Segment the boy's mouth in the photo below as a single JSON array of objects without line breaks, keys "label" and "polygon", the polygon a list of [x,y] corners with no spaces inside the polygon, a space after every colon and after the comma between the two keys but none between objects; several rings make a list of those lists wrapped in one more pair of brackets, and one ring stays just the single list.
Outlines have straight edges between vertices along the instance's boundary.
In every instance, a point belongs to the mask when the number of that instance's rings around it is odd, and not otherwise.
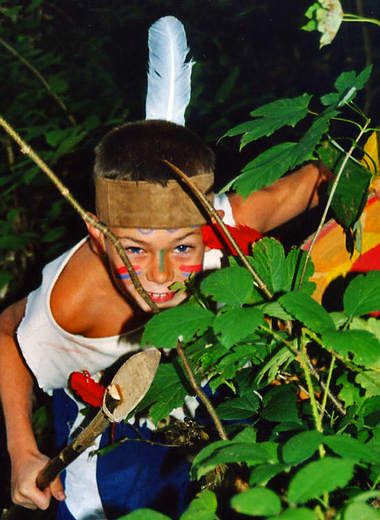
[{"label": "boy's mouth", "polygon": [[177,291],[169,291],[171,292],[158,293],[150,292],[148,293],[151,299],[156,303],[161,303],[169,301],[175,296],[176,292]]}]

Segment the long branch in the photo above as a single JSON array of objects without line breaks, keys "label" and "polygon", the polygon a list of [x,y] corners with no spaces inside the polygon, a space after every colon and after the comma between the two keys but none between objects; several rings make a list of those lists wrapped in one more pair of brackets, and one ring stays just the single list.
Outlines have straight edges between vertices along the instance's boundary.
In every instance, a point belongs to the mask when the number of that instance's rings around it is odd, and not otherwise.
[{"label": "long branch", "polygon": [[0,44],[4,47],[11,53],[15,56],[35,75],[44,86],[48,92],[55,100],[60,107],[65,113],[70,123],[75,126],[77,123],[74,116],[70,113],[66,105],[62,99],[53,91],[50,85],[38,70],[27,60],[13,47],[7,42],[0,37]]},{"label": "long branch", "polygon": [[217,212],[208,201],[207,199],[187,175],[176,166],[167,160],[163,160],[184,183],[189,187],[191,191],[202,205],[205,210],[211,219],[214,219],[222,229],[230,244],[228,244],[231,250],[235,249],[239,258],[243,264],[249,271],[257,285],[270,300],[272,297],[272,293],[264,282],[251,265],[229,232],[223,221]]},{"label": "long branch", "polygon": [[36,164],[50,179],[55,185],[62,195],[73,207],[85,221],[99,230],[112,242],[126,267],[133,283],[137,291],[154,313],[158,313],[158,308],[149,295],[144,289],[141,284],[124,249],[115,235],[106,225],[93,218],[78,202],[72,195],[69,190],[56,175],[47,165],[6,121],[1,115],[0,118],[0,124],[5,130],[17,143],[21,147],[21,152],[29,156]]},{"label": "long branch", "polygon": [[212,404],[200,387],[196,380],[193,372],[186,355],[183,349],[180,340],[177,343],[176,349],[185,369],[192,387],[197,395],[204,405],[207,411],[211,417],[215,425],[217,431],[219,435],[222,440],[228,440],[228,437],[222,424]]},{"label": "long branch", "polygon": [[303,281],[306,271],[309,259],[314,246],[317,239],[323,227],[334,196],[336,190],[340,179],[345,167],[355,148],[370,122],[370,119],[367,119],[366,123],[359,133],[357,137],[349,150],[346,155],[340,167],[337,175],[332,186],[329,197],[320,222],[318,228],[313,237],[312,241],[308,250],[298,285],[298,290],[302,285]]}]

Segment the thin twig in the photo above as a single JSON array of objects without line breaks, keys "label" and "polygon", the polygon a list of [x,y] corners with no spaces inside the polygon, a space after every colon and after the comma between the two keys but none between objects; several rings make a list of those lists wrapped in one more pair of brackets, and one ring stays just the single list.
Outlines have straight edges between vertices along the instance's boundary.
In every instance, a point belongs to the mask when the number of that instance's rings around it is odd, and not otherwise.
[{"label": "thin twig", "polygon": [[329,210],[331,205],[332,200],[338,185],[340,179],[345,167],[355,148],[361,137],[365,131],[370,122],[370,119],[367,119],[366,123],[359,133],[353,144],[347,153],[340,167],[337,175],[334,181],[327,203],[317,230],[314,235],[312,241],[308,250],[300,278],[298,289],[302,286],[303,281],[306,271],[309,259],[314,246],[317,239],[324,225]]},{"label": "thin twig", "polygon": [[230,243],[229,246],[232,251],[235,249],[239,258],[243,264],[248,270],[259,288],[261,289],[268,299],[272,299],[272,293],[264,282],[251,265],[229,232],[227,228],[217,212],[208,201],[204,195],[186,174],[168,160],[163,160],[183,182],[187,185],[206,211],[210,218],[215,220],[221,228]]},{"label": "thin twig", "polygon": [[5,130],[17,143],[21,147],[21,152],[29,156],[36,164],[50,179],[55,185],[62,195],[73,207],[85,221],[99,230],[112,242],[120,257],[127,268],[132,281],[137,291],[151,309],[153,313],[157,313],[159,309],[142,286],[139,280],[124,249],[115,235],[106,225],[93,218],[77,201],[72,195],[69,190],[60,180],[56,175],[38,155],[33,150],[7,122],[4,118],[0,116],[0,124]]},{"label": "thin twig", "polygon": [[185,369],[192,387],[199,398],[201,400],[212,419],[215,425],[217,431],[219,435],[222,440],[228,440],[228,437],[222,424],[213,406],[210,401],[202,390],[195,378],[194,374],[188,360],[186,355],[183,349],[180,340],[177,343],[176,349]]},{"label": "thin twig", "polygon": [[54,92],[49,84],[46,80],[36,68],[27,60],[23,56],[19,54],[17,50],[7,42],[0,37],[0,44],[4,47],[11,53],[15,56],[35,75],[44,86],[48,92],[55,100],[60,107],[65,113],[70,123],[74,126],[77,124],[75,118],[69,111],[66,105],[62,99]]}]

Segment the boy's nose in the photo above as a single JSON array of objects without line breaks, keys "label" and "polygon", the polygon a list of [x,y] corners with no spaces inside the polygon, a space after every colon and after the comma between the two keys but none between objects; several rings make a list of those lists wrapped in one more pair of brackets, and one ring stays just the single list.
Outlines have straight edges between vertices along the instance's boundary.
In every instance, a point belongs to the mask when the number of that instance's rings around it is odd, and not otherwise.
[{"label": "boy's nose", "polygon": [[159,253],[152,258],[149,268],[147,272],[147,280],[161,284],[169,282],[173,280],[174,273],[172,265],[169,258],[168,258],[164,251],[160,251]]}]

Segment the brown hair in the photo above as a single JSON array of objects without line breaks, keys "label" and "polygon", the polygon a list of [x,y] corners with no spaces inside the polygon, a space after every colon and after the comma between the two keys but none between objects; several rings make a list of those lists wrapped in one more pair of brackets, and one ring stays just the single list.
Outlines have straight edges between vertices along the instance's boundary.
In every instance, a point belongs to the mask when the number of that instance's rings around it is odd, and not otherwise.
[{"label": "brown hair", "polygon": [[96,155],[94,171],[96,177],[101,177],[122,180],[147,181],[165,186],[168,180],[174,178],[170,168],[161,161],[165,159],[174,164],[189,176],[214,172],[215,159],[213,151],[204,144],[200,137],[185,127],[167,121],[157,120],[145,120],[126,124],[111,131],[103,138],[95,150]]}]

